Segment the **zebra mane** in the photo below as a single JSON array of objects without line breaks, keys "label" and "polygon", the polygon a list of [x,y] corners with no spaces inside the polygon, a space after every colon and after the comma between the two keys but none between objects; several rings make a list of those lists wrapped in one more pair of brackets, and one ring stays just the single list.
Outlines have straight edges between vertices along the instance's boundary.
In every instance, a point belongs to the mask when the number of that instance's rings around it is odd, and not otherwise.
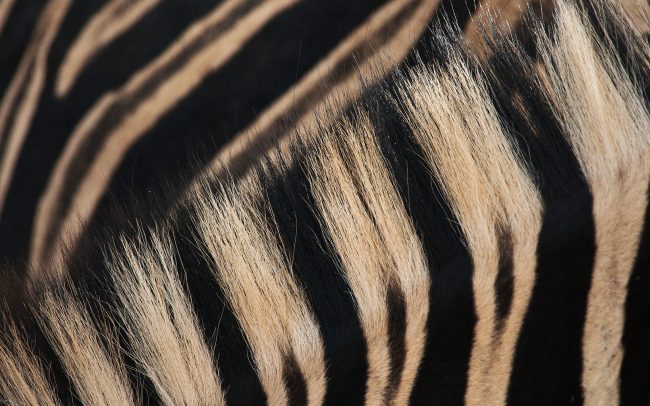
[{"label": "zebra mane", "polygon": [[[92,241],[93,253],[73,252],[57,269],[45,270],[59,279],[35,286],[18,308],[6,310],[0,344],[0,399],[11,404],[129,404],[155,400],[167,404],[320,403],[341,401],[403,404],[418,398],[446,401],[459,394],[469,404],[500,404],[527,393],[509,394],[509,388],[522,383],[513,378],[520,353],[527,354],[526,319],[570,305],[572,298],[560,290],[545,310],[534,300],[536,285],[555,269],[566,271],[559,284],[583,286],[568,270],[593,263],[590,290],[585,292],[581,387],[585,402],[612,405],[618,397],[625,293],[642,237],[650,166],[650,118],[647,95],[650,72],[650,53],[647,42],[614,0],[596,0],[582,4],[557,0],[548,25],[530,12],[528,40],[486,32],[486,43],[493,51],[488,62],[480,62],[458,40],[433,32],[432,58],[422,57],[409,68],[395,72],[332,126],[302,131],[247,174],[236,179],[210,173],[200,180],[172,213],[125,235],[116,233]],[[578,250],[561,248],[577,241]]]}]

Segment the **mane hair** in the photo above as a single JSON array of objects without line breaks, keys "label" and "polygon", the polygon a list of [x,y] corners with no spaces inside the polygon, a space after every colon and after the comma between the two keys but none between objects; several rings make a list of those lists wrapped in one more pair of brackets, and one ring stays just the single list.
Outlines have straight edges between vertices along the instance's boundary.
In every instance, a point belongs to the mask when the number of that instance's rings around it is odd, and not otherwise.
[{"label": "mane hair", "polygon": [[526,23],[531,35],[525,44],[513,34],[485,33],[486,61],[470,52],[460,36],[443,29],[432,31],[432,60],[422,56],[412,67],[396,71],[379,86],[366,89],[365,98],[332,124],[296,134],[287,148],[277,150],[241,178],[205,175],[173,211],[135,224],[131,231],[118,234],[103,229],[50,273],[61,278],[32,286],[22,302],[6,309],[0,343],[0,399],[9,404],[128,404],[155,401],[165,404],[195,404],[448,403],[463,401],[469,405],[582,401],[588,404],[617,404],[620,399],[639,400],[648,392],[628,375],[650,376],[648,349],[624,346],[648,316],[626,311],[628,286],[649,264],[639,252],[650,237],[647,214],[650,169],[650,118],[647,89],[650,82],[650,53],[647,40],[615,0],[556,1],[548,24],[529,11]]}]

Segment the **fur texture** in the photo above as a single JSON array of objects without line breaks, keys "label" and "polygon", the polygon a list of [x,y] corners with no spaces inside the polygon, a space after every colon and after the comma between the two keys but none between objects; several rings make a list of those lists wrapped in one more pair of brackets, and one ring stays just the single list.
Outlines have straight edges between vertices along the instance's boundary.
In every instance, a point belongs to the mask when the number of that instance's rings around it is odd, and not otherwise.
[{"label": "fur texture", "polygon": [[199,180],[172,216],[136,224],[132,231],[116,235],[106,232],[66,258],[63,280],[34,289],[23,312],[9,308],[0,345],[0,396],[10,404],[126,404],[156,401],[166,404],[451,404],[639,404],[650,400],[650,391],[638,376],[649,378],[650,349],[638,295],[650,293],[636,286],[648,274],[648,183],[650,179],[649,49],[646,41],[614,0],[556,1],[548,25],[530,13],[526,22],[534,35],[524,44],[514,36],[485,36],[483,62],[447,29],[433,32],[432,61],[422,57],[408,70],[398,71],[380,85],[366,90],[364,99],[333,123],[309,126],[248,173],[235,179],[210,174]]}]

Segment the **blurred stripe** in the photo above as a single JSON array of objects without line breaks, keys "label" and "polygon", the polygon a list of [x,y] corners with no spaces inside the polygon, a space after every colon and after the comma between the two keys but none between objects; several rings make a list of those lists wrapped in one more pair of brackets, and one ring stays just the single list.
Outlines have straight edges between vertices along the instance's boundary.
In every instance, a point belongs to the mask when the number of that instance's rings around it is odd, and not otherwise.
[{"label": "blurred stripe", "polygon": [[135,24],[148,12],[158,4],[160,0],[112,0],[103,7],[86,25],[81,33],[70,47],[58,71],[55,91],[58,98],[66,95],[74,84],[79,74],[90,60],[117,37],[125,32]]},{"label": "blurred stripe", "polygon": [[48,56],[51,45],[71,4],[71,0],[51,0],[42,12],[37,23],[28,46],[0,106],[0,214],[1,214],[17,160],[36,111],[41,94],[46,80]]},{"label": "blurred stripe", "polygon": [[15,0],[0,0],[0,34],[1,34],[4,27],[14,4]]}]

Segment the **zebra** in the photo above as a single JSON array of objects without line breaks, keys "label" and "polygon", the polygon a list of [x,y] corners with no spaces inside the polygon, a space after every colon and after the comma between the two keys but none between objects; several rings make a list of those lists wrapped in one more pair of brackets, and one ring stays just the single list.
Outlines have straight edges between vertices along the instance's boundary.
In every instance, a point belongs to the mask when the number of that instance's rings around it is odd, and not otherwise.
[{"label": "zebra", "polygon": [[9,404],[275,404],[646,404],[650,399],[646,382],[650,374],[647,296],[650,247],[648,193],[650,175],[649,44],[618,2],[611,0],[556,1],[548,22],[533,13],[525,17],[532,36],[524,42],[514,34],[486,34],[483,45],[491,48],[487,61],[479,59],[462,37],[440,29],[431,34],[435,58],[420,57],[412,67],[394,70],[331,123],[315,117],[315,126],[296,129],[289,142],[280,144],[243,175],[223,176],[227,163],[197,179],[172,213],[145,205],[141,219],[127,220],[131,227],[99,228],[45,272],[52,280],[35,280],[19,304],[6,308],[0,345],[0,398]]}]

